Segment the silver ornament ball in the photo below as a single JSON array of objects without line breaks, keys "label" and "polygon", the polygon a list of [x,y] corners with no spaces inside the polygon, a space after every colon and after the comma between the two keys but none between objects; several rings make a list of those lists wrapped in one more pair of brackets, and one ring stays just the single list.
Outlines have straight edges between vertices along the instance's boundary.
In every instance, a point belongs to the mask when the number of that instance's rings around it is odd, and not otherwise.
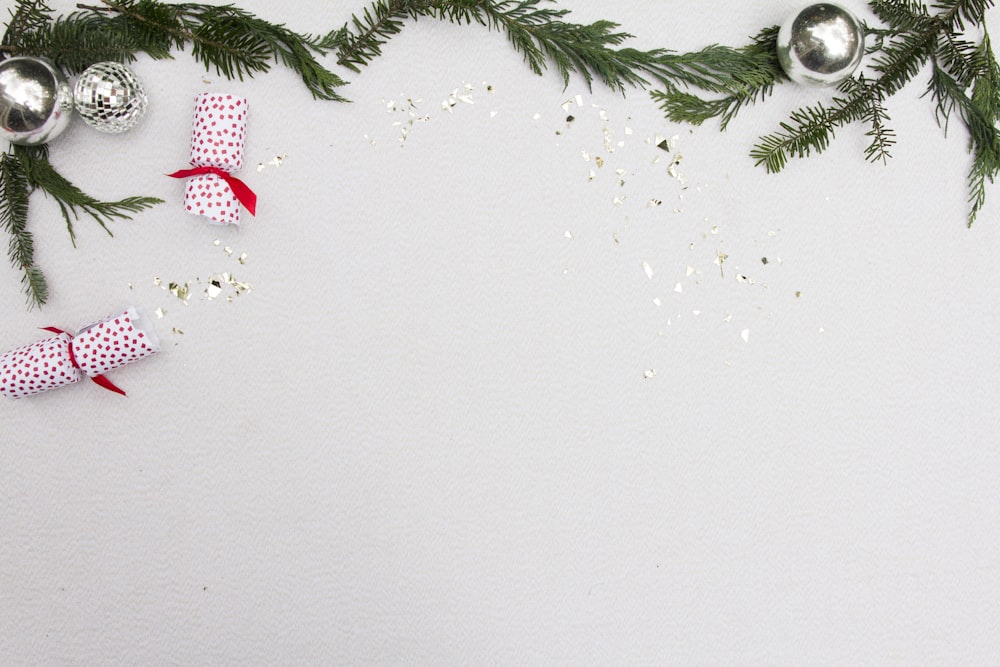
[{"label": "silver ornament ball", "polygon": [[801,84],[825,86],[834,85],[852,76],[860,64],[864,53],[864,33],[860,22],[850,11],[835,3],[819,3],[808,6],[788,18],[780,27],[777,40],[777,50],[780,63],[789,78]]},{"label": "silver ornament ball", "polygon": [[72,118],[73,99],[72,90],[61,72],[48,60],[32,57],[12,57],[0,62],[0,134],[12,144],[25,145],[40,145],[52,140],[64,131]]},{"label": "silver ornament ball", "polygon": [[136,125],[145,113],[147,106],[147,97],[142,83],[132,70],[118,62],[101,62],[88,67],[80,76],[75,84],[74,97],[77,109],[82,119],[93,128],[106,133],[119,133],[127,131]]}]

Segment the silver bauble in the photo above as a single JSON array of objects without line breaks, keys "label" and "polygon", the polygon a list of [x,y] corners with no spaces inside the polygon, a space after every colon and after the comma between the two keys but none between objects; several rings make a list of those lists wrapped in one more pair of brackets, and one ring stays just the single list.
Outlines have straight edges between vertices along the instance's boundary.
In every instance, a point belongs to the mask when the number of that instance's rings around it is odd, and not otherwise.
[{"label": "silver bauble", "polygon": [[77,109],[84,121],[92,127],[100,131],[110,133],[119,133],[127,131],[136,125],[146,111],[147,105],[147,97],[142,83],[132,70],[118,62],[101,62],[88,67],[80,76],[75,84],[74,95]]},{"label": "silver bauble", "polygon": [[860,21],[849,11],[836,3],[821,3],[808,6],[788,18],[780,28],[777,40],[777,49],[779,60],[786,74],[793,80],[801,84],[822,85],[834,85],[852,76],[860,63],[864,52],[864,34]]},{"label": "silver bauble", "polygon": [[26,145],[41,145],[53,139],[65,130],[72,117],[73,99],[72,90],[61,72],[50,62],[42,58],[28,57],[12,57],[0,62],[0,132],[11,144]]}]

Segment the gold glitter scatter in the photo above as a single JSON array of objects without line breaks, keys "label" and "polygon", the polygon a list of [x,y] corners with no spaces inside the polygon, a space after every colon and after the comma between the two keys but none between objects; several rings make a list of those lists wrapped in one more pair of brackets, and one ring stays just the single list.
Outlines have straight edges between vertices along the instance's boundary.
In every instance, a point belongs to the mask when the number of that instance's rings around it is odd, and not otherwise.
[{"label": "gold glitter scatter", "polygon": [[644,379],[651,379],[655,377],[656,373],[655,369],[648,369],[643,372],[643,375]]},{"label": "gold glitter scatter", "polygon": [[489,113],[491,119],[496,117],[497,116],[499,112],[497,111],[490,111],[490,115]]},{"label": "gold glitter scatter", "polygon": [[596,177],[596,173],[592,168],[589,172],[588,181],[593,181]]},{"label": "gold glitter scatter", "polygon": [[162,319],[164,316],[166,312],[161,308],[157,308],[154,312],[157,318],[158,319]]},{"label": "gold glitter scatter", "polygon": [[763,265],[767,265],[769,262],[768,258],[767,257],[763,257],[762,256],[761,261]]},{"label": "gold glitter scatter", "polygon": [[173,333],[177,335],[184,335],[184,331],[176,327],[172,327],[172,333]]},{"label": "gold glitter scatter", "polygon": [[237,260],[241,265],[245,265],[247,261],[248,257],[247,253],[241,253],[241,254],[237,259]]},{"label": "gold glitter scatter", "polygon": [[586,151],[581,151],[581,155],[583,159],[585,162],[589,162],[591,158],[590,154]]},{"label": "gold glitter scatter", "polygon": [[694,310],[693,309],[692,314],[696,317],[700,316],[701,312],[700,310]]},{"label": "gold glitter scatter", "polygon": [[736,277],[737,282],[742,283],[754,285],[754,280],[744,274],[738,274]]},{"label": "gold glitter scatter", "polygon": [[719,227],[717,225],[713,225],[711,228],[710,233],[713,235],[718,235],[719,231]]},{"label": "gold glitter scatter", "polygon": [[624,196],[618,196],[616,195],[612,200],[614,205],[619,205],[623,204],[626,200],[627,198]]},{"label": "gold glitter scatter", "polygon": [[802,296],[802,291],[796,291],[795,294],[796,298],[801,298]]},{"label": "gold glitter scatter", "polygon": [[491,93],[495,92],[495,89],[493,85],[491,84],[487,84],[486,87],[487,92]]},{"label": "gold glitter scatter", "polygon": [[604,166],[604,160],[601,156],[596,156],[595,158],[595,162],[599,168]]},{"label": "gold glitter scatter", "polygon": [[536,121],[540,119],[541,117],[541,115],[537,112],[533,114],[532,119]]},{"label": "gold glitter scatter", "polygon": [[662,304],[661,300],[658,297],[653,299],[653,303],[658,307],[660,307]]},{"label": "gold glitter scatter", "polygon": [[647,261],[643,261],[642,267],[648,279],[652,279],[653,275],[653,271],[651,267]]},{"label": "gold glitter scatter", "polygon": [[127,286],[130,291],[134,291],[134,287],[133,283],[129,282],[128,281]]},{"label": "gold glitter scatter", "polygon": [[224,252],[225,252],[227,256],[232,256],[233,252],[233,249],[228,246],[224,248]]},{"label": "gold glitter scatter", "polygon": [[282,165],[283,161],[288,155],[276,155],[272,160],[267,163],[276,167],[280,167]]},{"label": "gold glitter scatter", "polygon": [[215,239],[213,242],[213,243],[214,246],[218,246],[222,243],[221,242],[219,239]]},{"label": "gold glitter scatter", "polygon": [[569,239],[573,239],[574,238],[572,233],[570,230],[566,230],[564,234],[565,238]]},{"label": "gold glitter scatter", "polygon": [[675,284],[674,291],[677,293],[681,293],[683,292],[683,288],[682,283],[678,282]]},{"label": "gold glitter scatter", "polygon": [[662,204],[662,200],[657,199],[655,198],[651,198],[647,203],[647,207],[652,208],[658,207]]},{"label": "gold glitter scatter", "polygon": [[162,287],[162,282],[160,278],[158,277],[154,277],[153,280],[153,285],[155,286]]},{"label": "gold glitter scatter", "polygon": [[686,268],[686,270],[685,277],[689,277],[695,273],[696,272],[695,268],[689,265]]},{"label": "gold glitter scatter", "polygon": [[723,319],[724,322],[729,323],[732,321],[732,315],[733,314],[727,313],[725,317]]},{"label": "gold glitter scatter", "polygon": [[265,168],[265,164],[263,162],[259,162],[256,168],[256,169],[258,173],[262,172]]},{"label": "gold glitter scatter", "polygon": [[742,330],[740,335],[742,339],[745,343],[749,342],[750,331],[748,328]]}]

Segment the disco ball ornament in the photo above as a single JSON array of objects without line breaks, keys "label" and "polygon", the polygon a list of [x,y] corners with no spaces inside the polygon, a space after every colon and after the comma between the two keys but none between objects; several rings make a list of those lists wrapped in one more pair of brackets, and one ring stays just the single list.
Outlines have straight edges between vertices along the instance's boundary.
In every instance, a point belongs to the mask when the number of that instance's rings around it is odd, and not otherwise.
[{"label": "disco ball ornament", "polygon": [[48,60],[32,57],[12,57],[0,62],[0,134],[12,144],[23,145],[40,145],[52,140],[65,130],[72,118],[73,98],[72,90],[62,73]]},{"label": "disco ball ornament", "polygon": [[145,113],[147,106],[147,97],[142,83],[132,70],[118,62],[101,62],[88,67],[79,77],[75,84],[74,95],[77,110],[84,121],[98,131],[109,133],[122,133],[135,126]]},{"label": "disco ball ornament", "polygon": [[800,84],[824,86],[834,85],[852,76],[858,67],[864,54],[864,34],[860,21],[849,11],[836,3],[818,3],[806,7],[788,18],[780,27],[777,40],[777,50],[780,63],[788,77]]}]

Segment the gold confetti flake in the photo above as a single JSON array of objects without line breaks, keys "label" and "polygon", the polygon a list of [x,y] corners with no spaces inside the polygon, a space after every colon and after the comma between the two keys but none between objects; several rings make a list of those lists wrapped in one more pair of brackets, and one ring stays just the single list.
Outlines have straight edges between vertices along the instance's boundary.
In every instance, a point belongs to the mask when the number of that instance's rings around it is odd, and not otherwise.
[{"label": "gold confetti flake", "polygon": [[662,200],[654,198],[651,198],[647,203],[647,207],[652,208],[658,207],[659,206],[663,204]]},{"label": "gold confetti flake", "polygon": [[599,168],[604,166],[604,159],[600,156],[596,156],[595,158],[595,162]]},{"label": "gold confetti flake", "polygon": [[247,261],[248,257],[247,253],[243,252],[237,259],[237,260],[241,265],[245,265]]},{"label": "gold confetti flake", "polygon": [[566,230],[564,234],[565,238],[569,239],[573,239],[574,238],[572,233],[570,230]]},{"label": "gold confetti flake", "polygon": [[654,298],[653,301],[654,305],[658,307],[661,307],[662,303],[660,298],[656,297],[658,298]]},{"label": "gold confetti flake", "polygon": [[679,293],[683,293],[683,287],[681,283],[677,281],[674,288],[674,292]]},{"label": "gold confetti flake", "polygon": [[644,379],[651,379],[655,377],[656,373],[655,369],[648,369],[643,372],[643,375]]},{"label": "gold confetti flake", "polygon": [[747,329],[743,329],[740,334],[741,337],[744,342],[747,343],[749,342],[750,331],[747,327]]},{"label": "gold confetti flake", "polygon": [[158,319],[162,319],[164,316],[166,312],[161,308],[157,308],[154,312],[157,318]]},{"label": "gold confetti flake", "polygon": [[653,270],[647,261],[643,261],[642,267],[648,279],[652,279],[653,275]]},{"label": "gold confetti flake", "polygon": [[173,333],[177,335],[184,335],[184,331],[176,327],[172,327],[172,333]]},{"label": "gold confetti flake", "polygon": [[689,265],[686,268],[685,277],[689,277],[695,273],[696,272],[695,268]]},{"label": "gold confetti flake", "polygon": [[189,282],[182,284],[174,282],[170,282],[168,286],[169,291],[186,305],[191,295]]}]

